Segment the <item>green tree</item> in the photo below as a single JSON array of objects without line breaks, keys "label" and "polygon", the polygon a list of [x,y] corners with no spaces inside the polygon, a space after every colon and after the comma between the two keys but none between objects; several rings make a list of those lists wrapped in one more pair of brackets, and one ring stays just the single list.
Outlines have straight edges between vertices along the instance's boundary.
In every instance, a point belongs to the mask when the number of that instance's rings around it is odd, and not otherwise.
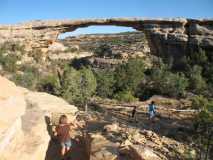
[{"label": "green tree", "polygon": [[16,84],[29,89],[34,90],[36,89],[36,87],[38,80],[39,75],[37,70],[35,69],[33,69],[29,67],[29,68],[25,70],[22,74],[13,74],[12,79]]},{"label": "green tree", "polygon": [[204,50],[200,48],[199,48],[197,52],[195,52],[191,53],[190,57],[190,61],[191,65],[203,65],[208,62],[208,58],[206,54],[205,50]]},{"label": "green tree", "polygon": [[199,93],[204,91],[207,87],[206,81],[205,80],[202,76],[202,67],[196,65],[190,70],[189,74],[190,86],[189,86],[191,90],[192,90],[196,93]]},{"label": "green tree", "polygon": [[161,92],[164,94],[171,96],[183,96],[186,88],[188,85],[188,81],[184,75],[185,74],[179,73],[175,73],[177,74],[172,73],[169,73],[165,74],[165,75],[163,79],[165,81],[162,84]]},{"label": "green tree", "polygon": [[75,70],[74,68],[70,67],[66,67],[64,74],[62,78],[63,79],[62,92],[62,97],[66,99],[68,102],[73,103],[77,105],[81,105],[82,106],[86,104],[88,99],[95,93],[96,87],[96,80],[94,75],[90,68],[83,68],[79,70]]},{"label": "green tree", "polygon": [[101,97],[104,98],[112,98],[114,91],[114,86],[115,82],[114,73],[112,71],[104,70],[99,70],[95,72],[95,74],[97,82],[96,94]]},{"label": "green tree", "polygon": [[194,123],[195,129],[195,133],[193,137],[195,142],[195,143],[199,149],[199,154],[197,158],[203,160],[207,160],[212,156],[210,150],[213,150],[213,115],[212,111],[213,107],[213,102],[211,101],[210,101],[201,95],[202,96],[197,96],[192,99],[192,107],[200,110],[196,117],[195,118]]},{"label": "green tree", "polygon": [[150,96],[157,94],[161,94],[173,97],[183,96],[188,85],[188,80],[184,75],[183,73],[172,73],[171,70],[170,72],[166,66],[161,66],[163,67],[154,68],[150,70],[150,75],[146,77],[146,82],[141,85],[139,91],[137,91],[142,93],[138,93],[139,95],[144,97],[145,96],[141,94],[147,94]]},{"label": "green tree", "polygon": [[16,62],[17,64],[17,61],[21,59],[21,54],[23,54],[24,50],[23,46],[20,45],[20,44],[13,42],[6,42],[2,44],[1,43],[0,50],[0,63],[5,71],[12,72],[16,72],[18,68]]},{"label": "green tree", "polygon": [[16,64],[19,59],[20,61],[20,58],[16,55],[6,54],[8,55],[0,55],[0,63],[5,71],[12,72],[16,72],[18,67],[17,68],[17,64]]},{"label": "green tree", "polygon": [[125,102],[131,102],[139,100],[133,96],[131,92],[132,91],[121,91],[119,92],[118,93],[114,95],[114,98],[120,101]]},{"label": "green tree", "polygon": [[205,110],[208,104],[208,99],[207,99],[203,96],[201,95],[199,95],[192,98],[192,107],[196,109],[198,109]]},{"label": "green tree", "polygon": [[37,87],[36,87],[38,91],[46,92],[50,94],[56,95],[60,95],[60,86],[61,88],[60,83],[58,77],[54,75],[48,75],[43,77],[42,77],[37,84]]},{"label": "green tree", "polygon": [[122,64],[116,68],[115,73],[115,78],[116,82],[115,87],[117,91],[122,91],[127,90],[132,92],[133,94],[136,90],[136,89],[141,82],[144,78],[144,73],[145,69],[144,64],[142,59],[138,58],[139,59],[131,59],[126,63]]},{"label": "green tree", "polygon": [[94,52],[97,56],[104,57],[106,56],[107,57],[112,55],[112,51],[110,46],[106,43],[102,43],[96,48],[95,48]]},{"label": "green tree", "polygon": [[85,105],[91,96],[92,97],[95,93],[97,85],[96,79],[91,69],[92,68],[84,68],[86,67],[83,68],[79,70],[80,74],[80,89],[81,93],[82,97],[81,95],[82,98],[80,102],[84,104]]}]

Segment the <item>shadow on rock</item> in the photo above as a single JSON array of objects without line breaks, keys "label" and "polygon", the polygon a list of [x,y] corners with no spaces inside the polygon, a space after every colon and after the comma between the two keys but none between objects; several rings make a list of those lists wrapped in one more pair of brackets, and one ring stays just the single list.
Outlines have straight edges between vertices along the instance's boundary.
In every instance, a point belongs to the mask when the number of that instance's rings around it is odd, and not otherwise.
[{"label": "shadow on rock", "polygon": [[[76,138],[77,139],[72,139],[72,146],[70,152],[67,153],[64,158],[67,160],[89,160],[90,143],[89,139],[91,139],[87,136],[79,136],[74,138]],[[47,126],[47,130],[50,137],[51,138],[49,142],[48,148],[46,152],[46,155],[45,160],[61,160],[62,158],[60,154],[61,147],[59,142],[57,138],[54,136],[53,127],[51,123],[50,117],[46,116],[44,118]]]},{"label": "shadow on rock", "polygon": [[44,116],[45,122],[47,126],[47,130],[50,137],[50,142],[49,140],[48,148],[46,152],[45,160],[59,160],[61,159],[60,152],[60,148],[61,150],[60,144],[54,135],[52,128],[53,127],[51,123],[50,117],[46,116],[45,117]]}]

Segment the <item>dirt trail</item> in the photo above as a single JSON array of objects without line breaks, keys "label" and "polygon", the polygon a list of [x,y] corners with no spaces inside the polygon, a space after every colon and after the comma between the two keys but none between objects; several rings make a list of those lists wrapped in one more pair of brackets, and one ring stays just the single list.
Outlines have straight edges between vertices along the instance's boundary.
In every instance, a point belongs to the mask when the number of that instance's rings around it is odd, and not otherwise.
[{"label": "dirt trail", "polygon": [[132,108],[134,107],[129,106],[125,106],[119,105],[119,107],[112,106],[105,104],[99,104],[95,106],[96,111],[97,110],[101,110],[103,113],[103,115],[108,115],[109,117],[107,121],[110,123],[117,122],[121,125],[125,125],[127,127],[135,127],[139,129],[144,129],[153,131],[159,135],[163,136],[167,136],[171,138],[175,138],[176,140],[185,141],[186,137],[186,134],[190,134],[192,127],[193,123],[191,123],[193,118],[194,113],[188,112],[178,112],[170,111],[165,109],[161,110],[157,110],[157,115],[155,118],[154,123],[153,123],[149,120],[149,116],[146,109],[142,108],[138,108],[136,116],[137,116],[137,122],[133,121],[135,120],[131,118]]},{"label": "dirt trail", "polygon": [[[137,114],[137,123],[132,119],[130,117],[131,112],[126,112],[125,106],[123,109],[119,110],[108,108],[102,112],[93,111],[89,111],[88,114],[83,113],[80,117],[86,121],[87,123],[86,127],[87,133],[94,133],[103,131],[105,125],[110,124],[117,122],[121,125],[125,125],[127,127],[135,127],[139,129],[145,129],[153,131],[162,136],[172,137],[174,133],[176,136],[177,132],[180,136],[180,139],[184,140],[184,135],[186,134],[181,135],[182,129],[186,131],[188,126],[190,129],[190,125],[191,118],[187,119],[185,116],[185,119],[179,117],[179,115],[169,116],[163,113],[159,114],[155,119],[155,123],[151,123],[146,112],[140,110]],[[66,157],[71,157],[66,160],[89,160],[89,149],[88,147],[90,145],[84,140],[89,138],[84,136],[79,136],[80,141],[73,139],[73,146],[72,150],[68,153]],[[49,144],[45,160],[60,160],[60,145],[56,139],[52,138]],[[86,119],[89,117],[93,117],[92,119]],[[102,109],[105,107],[101,107]]]}]

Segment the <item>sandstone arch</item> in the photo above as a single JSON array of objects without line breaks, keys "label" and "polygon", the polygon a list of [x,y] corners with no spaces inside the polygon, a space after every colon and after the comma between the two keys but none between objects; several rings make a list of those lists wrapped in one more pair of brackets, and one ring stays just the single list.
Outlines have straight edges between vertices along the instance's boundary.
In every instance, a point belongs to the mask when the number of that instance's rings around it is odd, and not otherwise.
[{"label": "sandstone arch", "polygon": [[118,26],[131,27],[139,31],[143,31],[147,38],[152,54],[163,55],[165,54],[168,55],[172,54],[176,59],[183,55],[187,53],[189,48],[196,48],[198,45],[205,49],[207,49],[212,52],[213,50],[213,19],[205,20],[207,19],[202,20],[188,19],[181,18],[163,19],[152,19],[130,18],[111,18],[109,19],[98,19],[76,20],[66,20],[38,21],[34,21],[13,25],[0,25],[0,42],[11,40],[23,42],[32,48],[46,48],[50,45],[49,41],[54,42],[57,38],[59,34],[76,30],[77,28],[86,27],[94,25],[111,25]]}]

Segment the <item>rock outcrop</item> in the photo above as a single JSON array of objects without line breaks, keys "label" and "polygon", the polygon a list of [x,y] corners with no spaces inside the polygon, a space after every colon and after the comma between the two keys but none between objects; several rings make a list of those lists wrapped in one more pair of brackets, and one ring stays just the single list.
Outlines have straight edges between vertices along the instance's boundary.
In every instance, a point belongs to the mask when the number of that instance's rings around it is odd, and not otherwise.
[{"label": "rock outcrop", "polygon": [[69,104],[63,100],[54,96],[45,93],[33,92],[23,88],[18,87],[13,83],[6,79],[2,77],[0,77],[0,136],[0,159],[9,160],[15,159],[30,160],[44,160],[50,139],[48,128],[49,118],[57,117],[59,115],[63,113],[67,114],[70,118],[74,118],[74,114],[77,110],[77,108]]},{"label": "rock outcrop", "polygon": [[198,46],[209,51],[213,50],[213,19],[200,19],[202,20],[194,19],[177,18],[167,19],[151,19],[129,18],[113,18],[109,19],[99,19],[77,20],[69,20],[35,21],[13,25],[0,25],[0,42],[11,40],[24,42],[30,48],[46,48],[59,38],[58,37],[60,33],[70,32],[82,27],[87,27],[93,25],[111,25],[120,26],[131,27],[139,31],[143,31],[147,37],[151,51],[151,53],[158,55],[172,55],[176,58],[188,53],[189,49],[197,49]]}]

